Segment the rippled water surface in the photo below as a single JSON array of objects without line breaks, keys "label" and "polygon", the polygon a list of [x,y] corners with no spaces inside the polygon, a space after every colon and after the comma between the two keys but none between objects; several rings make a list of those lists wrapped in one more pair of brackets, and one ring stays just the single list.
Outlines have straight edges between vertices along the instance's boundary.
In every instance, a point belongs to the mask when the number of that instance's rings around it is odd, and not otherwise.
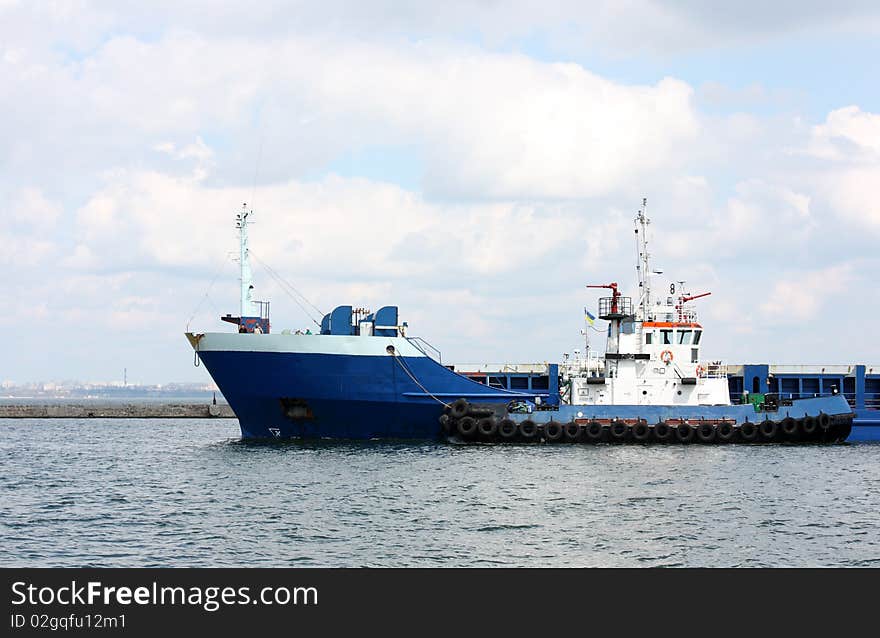
[{"label": "rippled water surface", "polygon": [[589,566],[880,565],[880,446],[867,443],[826,447],[762,446],[458,446],[436,443],[294,443],[275,445],[240,442],[235,420],[0,420],[0,563],[9,566]]}]

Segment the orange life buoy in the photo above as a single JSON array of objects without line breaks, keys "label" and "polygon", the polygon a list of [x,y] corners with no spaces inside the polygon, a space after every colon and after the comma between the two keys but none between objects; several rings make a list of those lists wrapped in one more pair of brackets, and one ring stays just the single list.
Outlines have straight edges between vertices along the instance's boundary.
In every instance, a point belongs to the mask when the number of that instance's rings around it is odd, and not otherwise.
[{"label": "orange life buoy", "polygon": [[696,369],[695,373],[697,377],[702,377],[705,373],[705,369],[703,365],[702,364],[698,364],[696,368]]},{"label": "orange life buoy", "polygon": [[661,361],[668,365],[673,361],[673,354],[671,350],[667,349],[661,352],[660,357]]}]

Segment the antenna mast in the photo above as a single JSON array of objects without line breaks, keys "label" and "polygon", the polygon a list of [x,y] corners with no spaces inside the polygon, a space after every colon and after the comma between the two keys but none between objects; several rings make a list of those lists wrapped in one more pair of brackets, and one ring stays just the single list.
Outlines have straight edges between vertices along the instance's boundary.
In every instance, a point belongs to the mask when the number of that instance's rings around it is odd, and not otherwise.
[{"label": "antenna mast", "polygon": [[248,236],[248,219],[252,212],[248,210],[245,202],[241,212],[236,215],[236,226],[239,230],[240,248],[240,316],[243,322],[244,317],[249,317],[253,315],[252,292],[253,287],[252,274],[249,259]]},{"label": "antenna mast", "polygon": [[643,197],[642,206],[638,211],[635,221],[636,225],[635,232],[636,236],[638,257],[636,266],[639,280],[639,287],[640,291],[639,304],[640,319],[644,321],[648,319],[648,307],[651,301],[650,286],[650,255],[648,251],[648,245],[647,228],[651,221],[646,216],[647,199]]}]

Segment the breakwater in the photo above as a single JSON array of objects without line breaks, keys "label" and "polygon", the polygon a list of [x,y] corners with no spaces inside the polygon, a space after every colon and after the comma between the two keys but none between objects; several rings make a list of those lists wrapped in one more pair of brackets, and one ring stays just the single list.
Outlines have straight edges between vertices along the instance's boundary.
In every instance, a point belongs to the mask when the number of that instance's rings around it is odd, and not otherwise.
[{"label": "breakwater", "polygon": [[227,404],[197,403],[170,403],[160,402],[138,403],[117,403],[92,403],[12,404],[0,405],[0,418],[176,418],[235,418],[235,414]]}]

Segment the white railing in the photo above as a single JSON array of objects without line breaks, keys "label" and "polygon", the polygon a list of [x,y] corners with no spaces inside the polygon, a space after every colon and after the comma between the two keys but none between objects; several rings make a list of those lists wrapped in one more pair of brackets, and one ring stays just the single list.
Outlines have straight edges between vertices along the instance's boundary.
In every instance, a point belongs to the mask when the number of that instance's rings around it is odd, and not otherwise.
[{"label": "white railing", "polygon": [[702,363],[703,371],[704,371],[702,376],[706,378],[727,378],[727,366],[720,361],[714,361],[712,362]]},{"label": "white railing", "polygon": [[584,376],[584,375],[591,376],[590,373],[604,371],[605,363],[603,354],[596,351],[591,351],[586,354],[580,354],[575,357],[564,360],[560,367],[560,372],[571,377]]}]

